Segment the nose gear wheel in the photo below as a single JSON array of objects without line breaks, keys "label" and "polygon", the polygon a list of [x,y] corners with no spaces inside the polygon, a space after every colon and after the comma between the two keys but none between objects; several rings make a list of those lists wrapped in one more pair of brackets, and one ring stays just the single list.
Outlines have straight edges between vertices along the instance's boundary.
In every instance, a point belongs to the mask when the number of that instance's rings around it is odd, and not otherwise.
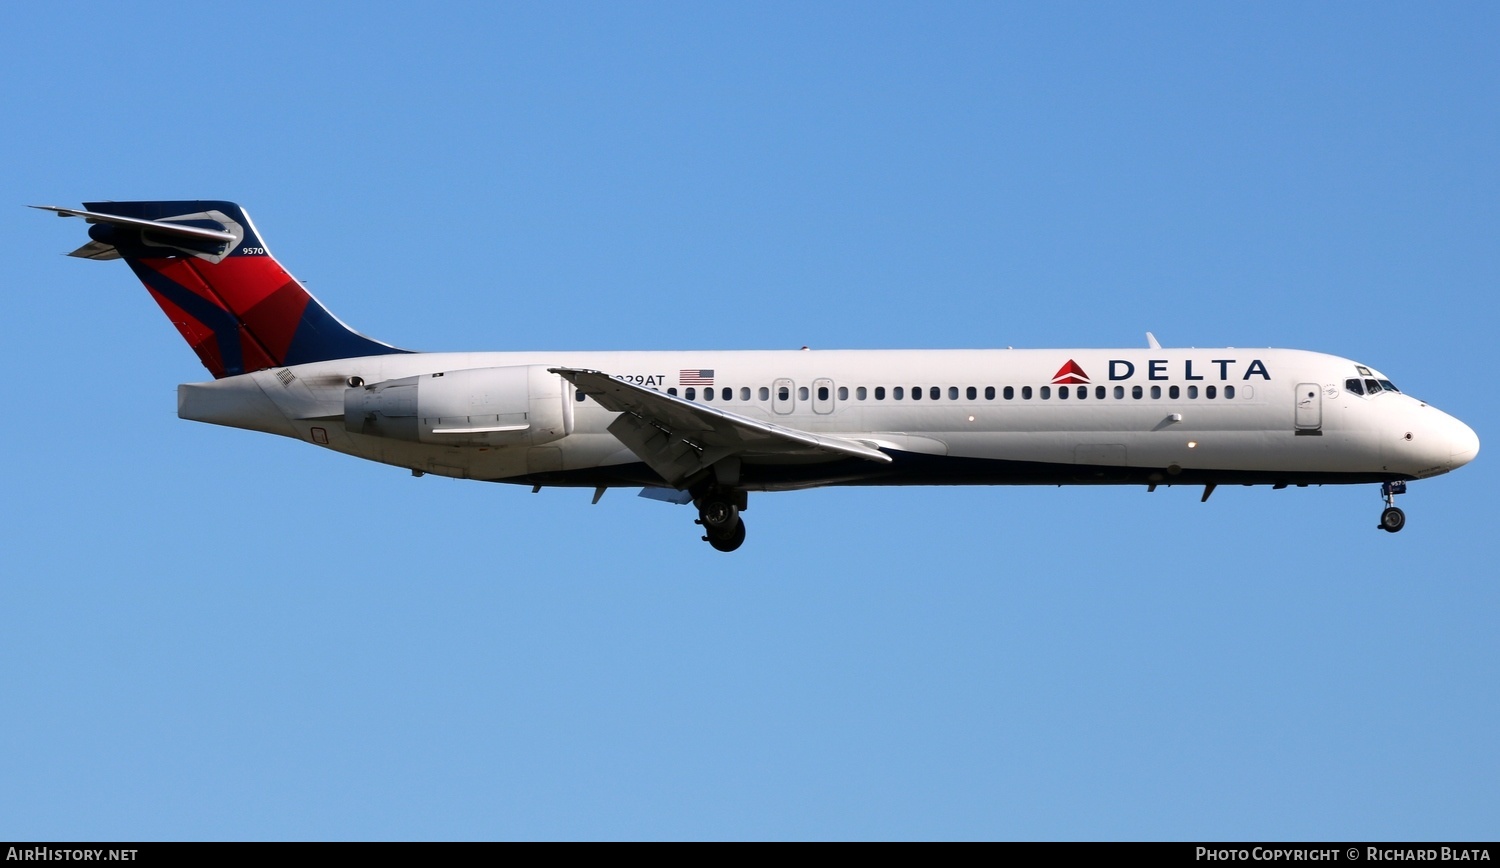
[{"label": "nose gear wheel", "polygon": [[1404,512],[1399,508],[1395,506],[1395,495],[1406,493],[1406,482],[1387,482],[1382,484],[1382,495],[1387,506],[1382,512],[1378,528],[1390,533],[1398,532],[1404,528],[1406,521]]}]

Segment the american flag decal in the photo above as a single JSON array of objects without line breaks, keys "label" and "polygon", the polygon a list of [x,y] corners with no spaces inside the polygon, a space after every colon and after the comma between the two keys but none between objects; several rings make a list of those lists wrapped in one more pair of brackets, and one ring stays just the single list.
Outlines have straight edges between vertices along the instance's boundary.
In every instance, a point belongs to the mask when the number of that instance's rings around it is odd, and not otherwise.
[{"label": "american flag decal", "polygon": [[711,369],[682,369],[679,373],[679,386],[713,386],[715,371]]}]

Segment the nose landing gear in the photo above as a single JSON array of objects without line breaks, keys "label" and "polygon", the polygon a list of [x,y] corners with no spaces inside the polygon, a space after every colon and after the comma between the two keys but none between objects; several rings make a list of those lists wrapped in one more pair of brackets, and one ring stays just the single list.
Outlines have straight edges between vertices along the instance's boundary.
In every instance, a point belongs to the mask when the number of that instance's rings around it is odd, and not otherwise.
[{"label": "nose landing gear", "polygon": [[746,537],[745,525],[739,513],[747,507],[747,497],[745,491],[712,489],[696,500],[700,517],[694,522],[704,527],[705,535],[701,538],[718,551],[728,552],[736,550],[742,545]]},{"label": "nose landing gear", "polygon": [[1398,482],[1387,482],[1382,484],[1382,493],[1386,506],[1381,515],[1378,528],[1387,532],[1394,533],[1402,530],[1406,522],[1405,514],[1401,509],[1395,506],[1395,495],[1406,493],[1406,484],[1403,480]]}]

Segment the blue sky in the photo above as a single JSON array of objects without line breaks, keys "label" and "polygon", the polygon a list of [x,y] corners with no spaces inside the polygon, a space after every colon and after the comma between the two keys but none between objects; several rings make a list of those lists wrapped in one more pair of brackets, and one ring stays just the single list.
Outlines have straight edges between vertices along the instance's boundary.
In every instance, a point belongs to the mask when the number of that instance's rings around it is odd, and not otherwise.
[{"label": "blue sky", "polygon": [[272,437],[176,420],[173,388],[207,375],[124,266],[65,259],[81,228],[21,206],[101,199],[227,198],[246,205],[277,256],[342,318],[375,337],[422,349],[1143,346],[1147,329],[1168,345],[1301,347],[1358,358],[1492,439],[1498,412],[1489,380],[1500,268],[1500,15],[1491,4],[400,4],[235,6],[51,4],[15,7],[0,28],[1,209],[10,315],[0,320],[0,353],[11,376],[0,590],[0,839],[613,838],[1495,839],[1500,808],[1500,651],[1491,458],[1411,488],[1404,533],[1378,533],[1376,487],[1220,491],[1056,488],[824,490],[753,497],[746,548],[726,557],[697,541],[689,510],[631,496],[423,479]]}]

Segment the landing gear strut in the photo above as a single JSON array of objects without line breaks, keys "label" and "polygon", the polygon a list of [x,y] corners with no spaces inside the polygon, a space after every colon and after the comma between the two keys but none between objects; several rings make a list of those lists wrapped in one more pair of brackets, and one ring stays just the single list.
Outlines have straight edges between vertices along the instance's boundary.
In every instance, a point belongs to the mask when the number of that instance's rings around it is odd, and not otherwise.
[{"label": "landing gear strut", "polygon": [[746,537],[745,525],[739,513],[747,507],[746,492],[735,490],[711,489],[696,500],[699,511],[699,519],[695,522],[704,528],[705,534],[702,538],[718,551],[729,552],[740,548]]},{"label": "landing gear strut", "polygon": [[1395,506],[1395,495],[1406,493],[1406,484],[1403,480],[1396,482],[1387,482],[1382,484],[1382,495],[1387,506],[1382,512],[1378,528],[1387,532],[1394,533],[1402,530],[1406,522],[1404,512]]}]

